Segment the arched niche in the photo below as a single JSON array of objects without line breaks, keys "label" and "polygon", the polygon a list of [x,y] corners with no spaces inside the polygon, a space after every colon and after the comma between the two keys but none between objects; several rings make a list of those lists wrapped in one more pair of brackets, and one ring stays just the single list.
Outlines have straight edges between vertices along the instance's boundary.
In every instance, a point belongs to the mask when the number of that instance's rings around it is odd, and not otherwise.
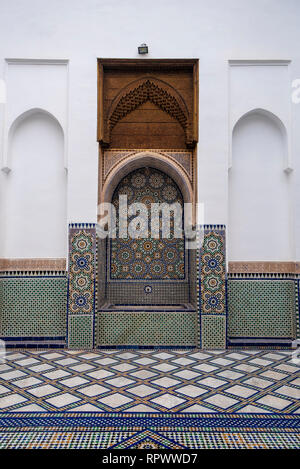
[{"label": "arched niche", "polygon": [[247,113],[239,119],[234,127],[232,137],[232,167],[229,173],[229,213],[228,236],[229,261],[283,261],[290,260],[292,256],[291,231],[290,190],[289,174],[284,171],[288,147],[286,130],[281,120],[271,112],[261,109],[256,109]]},{"label": "arched niche", "polygon": [[[113,308],[120,302],[119,297],[122,296],[123,308],[137,307],[150,308],[152,303],[164,307],[191,309],[196,305],[196,260],[194,250],[186,250],[184,238],[173,242],[173,249],[184,254],[184,275],[172,275],[160,278],[152,277],[146,268],[146,276],[138,279],[126,277],[111,276],[111,269],[115,262],[111,253],[119,253],[128,245],[122,247],[122,242],[117,237],[116,241],[108,239],[99,239],[98,248],[98,304],[100,309]],[[181,206],[185,203],[192,203],[193,199],[190,183],[182,170],[173,163],[167,159],[149,152],[141,152],[125,162],[121,162],[110,174],[105,184],[102,194],[102,201],[107,203],[114,202],[117,193],[124,180],[125,188],[129,184],[127,180],[131,180],[132,175],[140,171],[148,171],[152,174],[161,174],[166,180],[170,180],[170,184],[177,188]],[[182,213],[184,219],[188,222],[188,217],[184,217],[186,206],[184,206]],[[147,240],[136,241],[135,245],[141,243]],[[151,288],[151,295],[147,293],[147,288]],[[149,232],[149,242],[153,243]],[[133,292],[137,293],[133,301]],[[161,198],[160,203],[165,202]],[[155,260],[154,257],[149,265]],[[129,204],[134,201],[130,200]]]},{"label": "arched niche", "polygon": [[64,135],[61,125],[53,115],[43,109],[31,109],[18,117],[13,123],[9,132],[8,150],[11,170],[6,176],[5,184],[6,188],[5,212],[6,216],[5,257],[12,258],[43,258],[50,257],[57,258],[66,256],[67,237],[66,208],[66,174],[64,170]]},{"label": "arched niche", "polygon": [[[111,202],[112,196],[114,191],[121,180],[125,176],[136,169],[144,167],[153,167],[168,174],[176,183],[182,192],[184,203],[194,204],[193,190],[187,174],[172,160],[163,155],[152,152],[141,152],[133,155],[125,160],[120,162],[109,174],[104,184],[100,200],[102,202]],[[191,218],[191,223],[193,223],[195,215],[195,211],[193,207]]]}]

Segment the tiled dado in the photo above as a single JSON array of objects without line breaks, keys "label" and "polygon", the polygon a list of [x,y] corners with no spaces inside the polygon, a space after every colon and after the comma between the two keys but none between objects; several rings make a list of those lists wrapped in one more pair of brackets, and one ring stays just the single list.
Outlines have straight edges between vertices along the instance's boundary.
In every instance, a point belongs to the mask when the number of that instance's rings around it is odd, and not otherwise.
[{"label": "tiled dado", "polygon": [[66,313],[67,281],[66,272],[62,271],[18,271],[10,272],[0,272],[0,338],[5,341],[7,347],[64,347],[66,336]]},{"label": "tiled dado", "polygon": [[94,321],[96,302],[96,234],[96,224],[75,223],[69,225],[69,261],[68,284],[68,310],[67,333],[67,343],[69,348],[78,348],[89,349],[94,347]]},{"label": "tiled dado", "polygon": [[297,298],[297,281],[295,281],[295,275],[287,273],[232,273],[228,275],[228,333],[229,343],[259,344],[290,345],[291,340],[295,339],[297,326],[296,318]]},{"label": "tiled dado", "polygon": [[[226,287],[225,234],[225,225],[204,225],[200,230],[203,234],[203,242],[197,251],[198,278],[197,282],[199,311],[197,315],[189,314],[189,328],[184,321],[187,317],[178,312],[153,313],[147,312],[132,313],[128,312],[96,312],[96,290],[97,252],[96,225],[92,224],[70,224],[69,229],[69,266],[68,301],[68,347],[73,348],[91,348],[97,346],[125,346],[140,347],[152,345],[157,346],[192,346],[196,344],[203,348],[226,348],[226,322],[227,318]],[[149,335],[141,334],[141,329],[148,331]],[[184,330],[184,337],[180,336]],[[123,337],[124,333],[128,340]]]},{"label": "tiled dado", "polygon": [[225,256],[226,248],[225,225],[204,225],[200,230],[200,244],[198,264],[198,297],[199,311],[200,333],[200,348],[207,349],[222,349],[226,348],[227,315],[226,281],[226,260]]},{"label": "tiled dado", "polygon": [[138,312],[98,312],[96,320],[96,346],[101,348],[110,347],[152,347],[156,348],[173,347],[196,347],[199,341],[197,312],[182,312],[177,311],[173,312],[142,311]]},{"label": "tiled dado", "polygon": [[[228,272],[228,289],[229,323],[228,335],[232,337],[243,336],[249,341],[252,337],[257,340],[265,338],[269,340],[277,339],[281,340],[300,338],[300,311],[299,294],[300,262],[263,262],[253,261],[251,262],[229,262]],[[239,280],[239,284],[233,284],[234,280]],[[242,303],[244,307],[242,312]]]},{"label": "tiled dado", "polygon": [[7,271],[66,271],[66,258],[28,258],[12,259],[2,258],[0,261],[0,272]]}]

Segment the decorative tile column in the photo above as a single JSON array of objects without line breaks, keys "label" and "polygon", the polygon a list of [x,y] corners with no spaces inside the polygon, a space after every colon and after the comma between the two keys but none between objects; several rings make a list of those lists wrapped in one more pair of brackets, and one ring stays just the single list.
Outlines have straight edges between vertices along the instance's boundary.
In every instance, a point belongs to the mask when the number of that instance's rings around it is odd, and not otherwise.
[{"label": "decorative tile column", "polygon": [[225,225],[205,225],[201,227],[202,234],[199,252],[198,283],[199,317],[200,323],[200,347],[203,349],[226,349],[227,316],[226,279],[226,252],[225,229]]},{"label": "decorative tile column", "polygon": [[96,286],[96,224],[91,224],[77,223],[69,225],[69,256],[68,279],[68,311],[67,334],[67,343],[69,348],[93,349],[94,343],[95,298]]}]

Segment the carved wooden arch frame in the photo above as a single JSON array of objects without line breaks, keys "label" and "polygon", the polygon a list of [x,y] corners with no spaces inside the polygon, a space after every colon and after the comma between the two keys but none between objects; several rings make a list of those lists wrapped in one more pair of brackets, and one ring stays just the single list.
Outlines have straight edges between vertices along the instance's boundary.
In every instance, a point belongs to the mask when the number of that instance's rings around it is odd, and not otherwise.
[{"label": "carved wooden arch frame", "polygon": [[167,83],[157,78],[149,76],[137,79],[127,85],[120,91],[111,104],[106,121],[104,133],[104,143],[109,144],[110,142],[112,129],[116,126],[119,121],[132,112],[148,100],[177,120],[183,129],[185,134],[186,145],[190,147],[195,144],[192,133],[192,124],[186,103],[177,90]]},{"label": "carved wooden arch frame", "polygon": [[152,167],[162,171],[173,179],[181,191],[185,203],[192,203],[192,210],[190,223],[194,225],[195,219],[195,201],[193,188],[186,172],[173,159],[161,154],[153,152],[141,151],[143,152],[136,153],[122,160],[114,166],[114,167],[110,172],[103,186],[102,193],[101,202],[106,202],[110,203],[115,190],[120,181],[128,174],[136,169],[146,167]]}]

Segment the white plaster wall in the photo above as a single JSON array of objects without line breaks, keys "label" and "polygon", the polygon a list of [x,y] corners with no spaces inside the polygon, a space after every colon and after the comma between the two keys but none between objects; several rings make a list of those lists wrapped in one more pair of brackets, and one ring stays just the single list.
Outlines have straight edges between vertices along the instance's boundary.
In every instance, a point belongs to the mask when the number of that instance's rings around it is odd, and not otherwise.
[{"label": "white plaster wall", "polygon": [[242,118],[236,125],[233,132],[232,153],[232,166],[229,176],[229,210],[228,233],[228,252],[230,261],[285,261],[293,259],[293,248],[291,234],[291,219],[292,213],[290,205],[290,179],[291,175],[283,170],[283,163],[286,151],[286,135],[282,132],[282,128],[267,115],[255,112]]},{"label": "white plaster wall", "polygon": [[[68,184],[68,222],[95,222],[97,201],[97,153],[96,130],[97,100],[96,57],[116,57],[133,58],[138,57],[137,46],[146,41],[150,49],[149,58],[182,58],[195,57],[200,59],[199,79],[200,83],[200,140],[198,148],[199,198],[205,202],[206,223],[228,223],[228,160],[230,149],[230,77],[228,61],[232,59],[290,59],[289,76],[284,78],[286,99],[289,99],[289,89],[290,81],[300,76],[300,30],[299,26],[300,4],[298,0],[226,0],[185,0],[153,0],[149,3],[142,3],[136,0],[51,0],[29,0],[22,2],[13,0],[0,3],[0,78],[4,78],[4,58],[69,59],[69,100],[68,149],[69,161]],[[295,220],[300,220],[300,179],[298,175],[300,169],[299,144],[300,105],[292,104],[291,115],[291,151],[294,156],[296,201],[297,209]],[[300,260],[300,222],[296,221],[297,230],[295,234],[297,255]],[[264,89],[269,84],[263,79]],[[247,86],[243,91],[247,96]]]},{"label": "white plaster wall", "polygon": [[66,175],[63,163],[63,150],[64,146],[62,129],[54,119],[45,113],[36,112],[24,118],[16,127],[10,137],[11,141],[10,148],[11,171],[2,182],[5,189],[4,206],[4,239],[1,245],[1,257],[12,258],[41,258],[50,257],[57,258],[66,256],[67,250],[66,197]]}]

